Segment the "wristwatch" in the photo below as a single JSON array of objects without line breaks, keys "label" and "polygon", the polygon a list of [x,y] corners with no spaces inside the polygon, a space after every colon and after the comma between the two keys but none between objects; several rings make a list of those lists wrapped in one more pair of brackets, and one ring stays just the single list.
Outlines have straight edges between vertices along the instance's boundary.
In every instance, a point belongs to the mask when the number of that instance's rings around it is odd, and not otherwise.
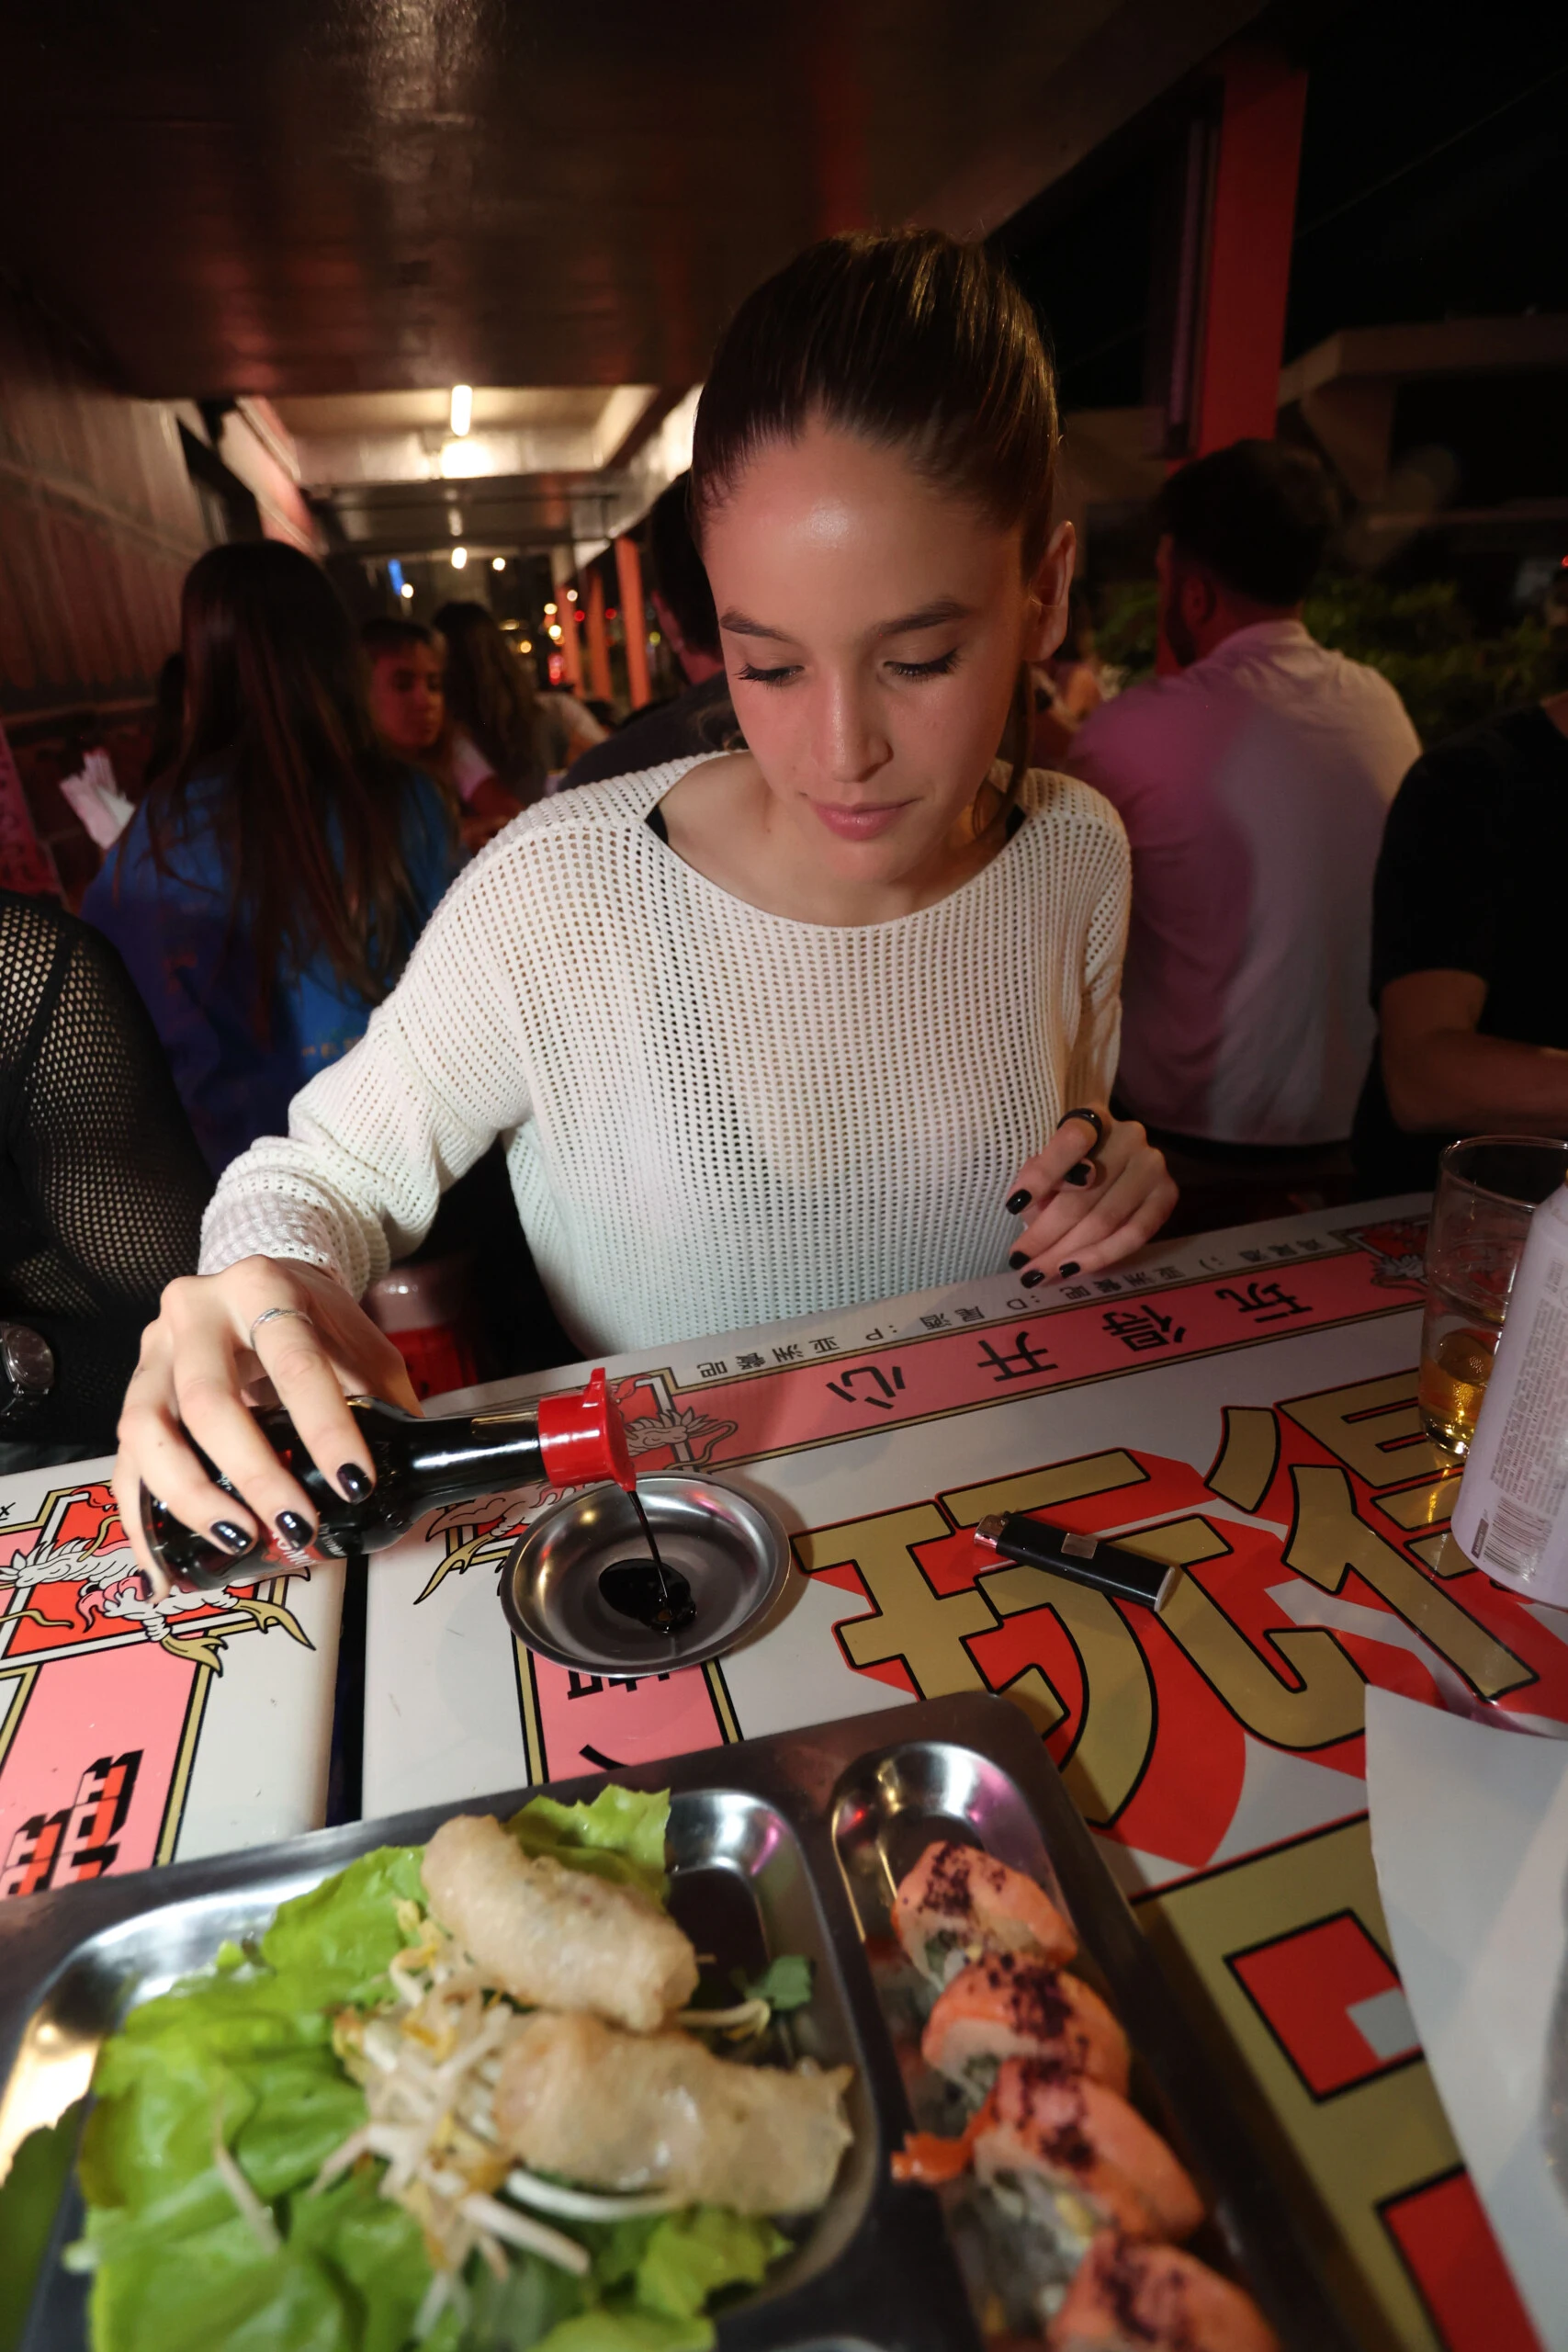
[{"label": "wristwatch", "polygon": [[0,1425],[22,1421],[51,1394],[57,1375],[53,1351],[41,1335],[24,1324],[0,1320]]}]

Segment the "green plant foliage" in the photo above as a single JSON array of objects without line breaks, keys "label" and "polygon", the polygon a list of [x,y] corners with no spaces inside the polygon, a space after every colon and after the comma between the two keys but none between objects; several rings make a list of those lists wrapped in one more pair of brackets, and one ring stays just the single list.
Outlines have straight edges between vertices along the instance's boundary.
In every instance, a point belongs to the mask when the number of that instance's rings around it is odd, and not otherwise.
[{"label": "green plant foliage", "polygon": [[1481,635],[1451,580],[1399,588],[1361,577],[1329,577],[1317,583],[1306,603],[1303,618],[1319,641],[1380,671],[1400,694],[1418,734],[1428,744],[1505,710],[1541,699],[1566,684],[1561,639],[1535,616],[1526,616],[1495,636]]},{"label": "green plant foliage", "polygon": [[[1395,588],[1375,578],[1328,575],[1319,580],[1305,602],[1303,622],[1320,642],[1381,672],[1400,694],[1422,742],[1429,744],[1502,711],[1537,701],[1568,685],[1568,655],[1560,635],[1531,616],[1492,636],[1479,632],[1452,580]],[[1102,592],[1095,642],[1104,660],[1125,672],[1129,684],[1154,674],[1158,590],[1152,580],[1115,582]]]}]

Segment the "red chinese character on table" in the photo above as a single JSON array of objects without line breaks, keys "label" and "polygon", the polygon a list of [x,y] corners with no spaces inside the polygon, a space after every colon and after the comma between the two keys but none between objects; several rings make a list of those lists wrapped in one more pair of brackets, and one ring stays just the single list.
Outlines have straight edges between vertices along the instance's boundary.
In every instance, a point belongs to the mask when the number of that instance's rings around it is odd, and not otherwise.
[{"label": "red chinese character on table", "polygon": [[116,1758],[100,1757],[82,1773],[73,1804],[48,1816],[35,1815],[21,1824],[11,1838],[0,1877],[0,1898],[41,1892],[57,1883],[80,1883],[106,1874],[118,1858],[117,1838],[128,1815],[143,1752],[130,1750]]}]

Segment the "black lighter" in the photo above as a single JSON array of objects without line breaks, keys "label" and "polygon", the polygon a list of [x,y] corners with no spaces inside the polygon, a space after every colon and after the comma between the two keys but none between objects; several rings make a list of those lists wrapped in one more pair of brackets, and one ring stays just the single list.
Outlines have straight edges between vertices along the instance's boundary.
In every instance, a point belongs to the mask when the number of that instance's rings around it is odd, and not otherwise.
[{"label": "black lighter", "polygon": [[976,1532],[1014,1563],[1048,1569],[1116,1598],[1161,1611],[1180,1574],[1179,1568],[1090,1534],[1075,1532],[1021,1514],[983,1518]]}]

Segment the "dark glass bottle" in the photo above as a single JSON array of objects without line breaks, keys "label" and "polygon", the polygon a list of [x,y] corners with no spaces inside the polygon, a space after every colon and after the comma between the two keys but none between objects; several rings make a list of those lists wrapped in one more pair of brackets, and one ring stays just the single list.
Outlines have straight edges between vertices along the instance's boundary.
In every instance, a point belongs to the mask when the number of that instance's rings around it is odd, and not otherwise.
[{"label": "dark glass bottle", "polygon": [[[346,1400],[371,1454],[376,1484],[362,1501],[350,1502],[338,1493],[308,1453],[287,1410],[279,1407],[256,1411],[254,1419],[278,1458],[305,1491],[318,1521],[312,1552],[333,1556],[379,1550],[400,1539],[428,1509],[543,1480],[557,1487],[612,1479],[630,1492],[635,1485],[619,1413],[609,1399],[602,1369],[581,1395],[539,1398],[458,1416],[426,1419],[369,1396]],[[235,1555],[204,1531],[188,1528],[142,1487],[142,1526],[154,1556],[178,1588],[207,1590],[300,1563],[275,1532],[265,1528],[248,1551]],[[186,1436],[221,1490],[242,1499],[235,1486],[215,1467]]]}]

